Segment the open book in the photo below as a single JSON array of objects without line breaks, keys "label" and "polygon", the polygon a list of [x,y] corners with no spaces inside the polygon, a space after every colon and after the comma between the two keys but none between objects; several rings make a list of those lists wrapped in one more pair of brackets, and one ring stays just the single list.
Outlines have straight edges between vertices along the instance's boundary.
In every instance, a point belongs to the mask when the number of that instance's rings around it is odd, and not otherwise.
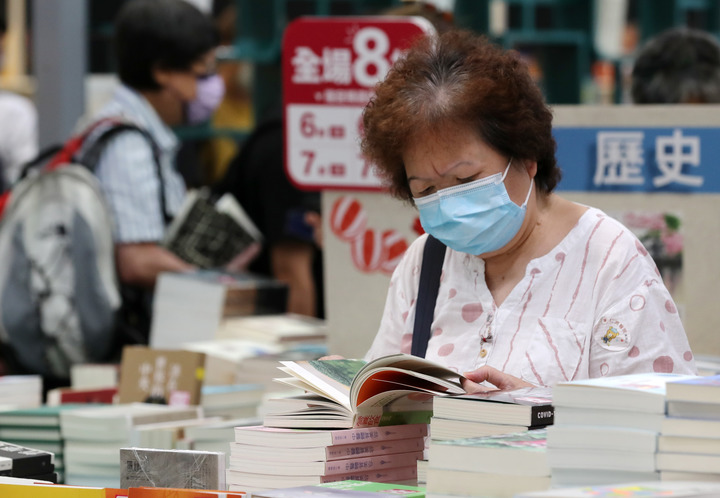
[{"label": "open book", "polygon": [[253,242],[262,240],[263,236],[232,194],[227,193],[215,201],[206,189],[189,191],[183,205],[168,228],[162,245],[184,260],[202,268],[216,268],[223,267]]},{"label": "open book", "polygon": [[466,393],[461,385],[462,376],[451,370],[425,359],[405,354],[395,354],[366,362],[362,360],[349,360],[281,361],[280,369],[292,377],[274,379],[279,382],[305,390],[309,394],[268,400],[264,422],[265,426],[295,428],[345,428],[414,423],[427,423],[432,413],[432,397]]}]

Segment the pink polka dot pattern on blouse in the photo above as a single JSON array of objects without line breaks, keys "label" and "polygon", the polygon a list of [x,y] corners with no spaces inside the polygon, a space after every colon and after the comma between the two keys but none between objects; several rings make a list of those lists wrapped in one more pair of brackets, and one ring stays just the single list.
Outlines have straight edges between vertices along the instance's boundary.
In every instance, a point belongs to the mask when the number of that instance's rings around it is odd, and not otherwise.
[{"label": "pink polka dot pattern on blouse", "polygon": [[450,289],[448,294],[449,298],[450,299],[454,298],[457,294],[457,290],[453,288],[454,289]]},{"label": "pink polka dot pattern on blouse", "polygon": [[408,334],[404,334],[401,339],[401,343],[400,348],[402,353],[404,353],[408,354],[411,352],[412,340],[413,335],[409,333]]},{"label": "pink polka dot pattern on blouse", "polygon": [[644,308],[646,303],[645,298],[641,295],[636,295],[638,294],[631,296],[629,305],[631,310],[635,311],[639,311],[643,309]]},{"label": "pink polka dot pattern on blouse", "polygon": [[640,352],[638,347],[634,345],[628,353],[628,356],[632,358],[639,356]]},{"label": "pink polka dot pattern on blouse", "polygon": [[404,311],[406,312],[402,313],[402,318],[403,322],[407,321],[407,316],[408,318],[409,313],[408,311]]},{"label": "pink polka dot pattern on blouse", "polygon": [[482,315],[483,311],[483,307],[481,303],[477,302],[478,303],[471,303],[467,304],[462,307],[462,317],[465,322],[471,323],[478,319]]},{"label": "pink polka dot pattern on blouse", "polygon": [[669,313],[673,313],[673,314],[677,313],[677,309],[675,305],[671,300],[667,300],[665,303],[665,308]]},{"label": "pink polka dot pattern on blouse", "polygon": [[672,373],[674,367],[674,363],[671,357],[667,356],[659,356],[653,363],[653,368],[654,372],[663,373]]},{"label": "pink polka dot pattern on blouse", "polygon": [[437,328],[433,330],[433,337],[441,335],[443,332],[444,331],[440,328]]},{"label": "pink polka dot pattern on blouse", "polygon": [[693,353],[690,351],[686,351],[683,355],[683,359],[686,361],[692,361],[693,357]]},{"label": "pink polka dot pattern on blouse", "polygon": [[450,343],[442,346],[438,349],[438,355],[442,357],[448,356],[449,355],[453,352],[454,348],[454,344]]},{"label": "pink polka dot pattern on blouse", "polygon": [[666,330],[665,327],[664,322],[661,321],[659,324],[660,329],[664,332]]}]

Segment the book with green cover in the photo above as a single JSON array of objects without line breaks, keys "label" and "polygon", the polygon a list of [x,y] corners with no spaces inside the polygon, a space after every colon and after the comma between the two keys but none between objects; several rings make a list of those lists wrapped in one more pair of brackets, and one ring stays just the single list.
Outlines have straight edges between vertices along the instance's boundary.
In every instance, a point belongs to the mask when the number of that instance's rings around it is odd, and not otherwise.
[{"label": "book with green cover", "polygon": [[488,436],[439,441],[431,441],[429,449],[429,461],[431,467],[462,471],[475,472],[482,468],[482,472],[531,476],[550,476],[550,469],[547,453],[547,429],[536,429],[522,432]]},{"label": "book with green cover", "polygon": [[375,359],[370,362],[349,359],[305,361],[282,361],[280,370],[291,376],[274,380],[306,391],[310,394],[269,400],[264,421],[265,426],[296,428],[345,428],[416,423],[427,423],[432,415],[432,397],[466,393],[461,384],[462,376],[455,372],[431,361],[406,354],[395,354]]},{"label": "book with green cover", "polygon": [[55,406],[43,405],[38,407],[9,410],[0,412],[0,427],[13,427],[17,426],[26,427],[32,426],[43,427],[58,427],[60,423],[60,412],[80,408],[87,408],[88,404],[64,404]]},{"label": "book with green cover", "polygon": [[252,497],[261,498],[282,498],[299,496],[344,497],[358,497],[375,498],[379,495],[400,495],[410,498],[425,498],[425,491],[424,487],[353,480],[340,481],[309,486],[276,489],[263,492],[254,492]]}]

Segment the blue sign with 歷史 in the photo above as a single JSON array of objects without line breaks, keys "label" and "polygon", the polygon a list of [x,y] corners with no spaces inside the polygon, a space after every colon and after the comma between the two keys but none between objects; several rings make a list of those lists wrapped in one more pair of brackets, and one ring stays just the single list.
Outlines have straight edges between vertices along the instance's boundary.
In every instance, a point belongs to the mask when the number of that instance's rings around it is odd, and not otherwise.
[{"label": "blue sign with \u6b77\u53f2", "polygon": [[563,173],[558,189],[565,191],[718,193],[720,188],[720,128],[613,128],[609,127],[595,128],[555,127],[552,132],[557,142],[557,161]]}]

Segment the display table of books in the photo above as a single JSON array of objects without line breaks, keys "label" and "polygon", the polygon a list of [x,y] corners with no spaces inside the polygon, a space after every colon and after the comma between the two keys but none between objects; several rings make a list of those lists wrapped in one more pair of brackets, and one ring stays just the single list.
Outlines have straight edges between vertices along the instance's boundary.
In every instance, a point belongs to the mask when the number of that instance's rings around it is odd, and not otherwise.
[{"label": "display table of books", "polygon": [[[282,382],[314,393],[291,397],[280,418],[272,411],[262,426],[258,420],[206,416],[202,407],[141,403],[8,407],[0,413],[0,436],[11,441],[0,441],[0,497],[108,497],[121,498],[244,496],[264,497],[399,494],[434,497],[449,496],[531,497],[632,496],[720,497],[720,376],[684,376],[668,374],[639,374],[559,383],[552,391],[539,388],[469,395],[462,392],[459,375],[408,355],[395,355],[372,363],[350,360],[281,362]],[[424,418],[424,422],[360,427],[384,420]],[[228,389],[232,396],[245,397],[243,390]]]}]

